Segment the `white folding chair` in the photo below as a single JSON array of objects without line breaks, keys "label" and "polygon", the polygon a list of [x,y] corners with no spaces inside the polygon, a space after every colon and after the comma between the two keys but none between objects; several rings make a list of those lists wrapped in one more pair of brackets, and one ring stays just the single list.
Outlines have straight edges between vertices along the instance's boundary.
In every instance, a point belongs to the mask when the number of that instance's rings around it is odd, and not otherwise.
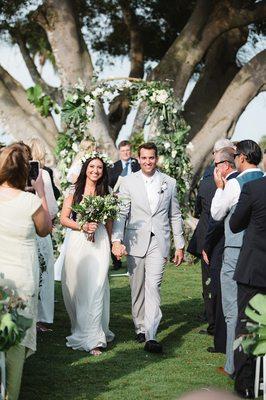
[{"label": "white folding chair", "polygon": [[0,400],[4,400],[5,399],[6,385],[6,373],[5,358],[5,354],[4,352],[0,352],[0,362],[1,380],[1,387]]},{"label": "white folding chair", "polygon": [[[263,400],[266,400],[266,355],[262,356],[257,357],[256,361],[255,380],[254,386],[255,398],[258,398],[259,396],[259,392],[260,390],[263,391]],[[263,372],[263,380],[261,383],[260,380],[261,360],[262,358]]]}]

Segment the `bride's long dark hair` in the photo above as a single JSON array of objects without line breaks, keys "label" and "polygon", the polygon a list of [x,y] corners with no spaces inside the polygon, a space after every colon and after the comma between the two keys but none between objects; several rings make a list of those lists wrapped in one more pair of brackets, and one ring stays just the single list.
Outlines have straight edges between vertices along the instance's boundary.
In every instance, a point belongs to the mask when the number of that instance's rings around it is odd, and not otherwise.
[{"label": "bride's long dark hair", "polygon": [[73,204],[79,204],[81,201],[84,193],[87,175],[86,174],[88,165],[92,160],[97,159],[101,161],[103,165],[103,174],[101,178],[97,181],[96,186],[96,195],[100,196],[104,196],[108,194],[109,193],[108,188],[108,173],[106,164],[105,164],[101,158],[97,157],[92,157],[94,158],[90,158],[83,163],[81,170],[75,185],[75,190],[73,198]]}]

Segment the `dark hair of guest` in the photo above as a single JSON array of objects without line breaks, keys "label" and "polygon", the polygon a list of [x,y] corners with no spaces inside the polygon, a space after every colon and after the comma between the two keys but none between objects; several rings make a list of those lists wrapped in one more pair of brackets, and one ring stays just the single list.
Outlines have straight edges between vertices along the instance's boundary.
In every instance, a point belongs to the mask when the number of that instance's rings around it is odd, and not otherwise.
[{"label": "dark hair of guest", "polygon": [[152,150],[154,150],[156,158],[158,155],[158,150],[156,145],[154,144],[156,143],[150,142],[146,142],[148,143],[143,143],[143,144],[139,146],[138,150],[138,154],[139,158],[140,156],[141,149]]},{"label": "dark hair of guest", "polygon": [[24,191],[26,184],[29,172],[29,167],[28,156],[24,148],[19,144],[13,144],[2,149],[0,155],[0,184],[6,182],[13,187]]},{"label": "dark hair of guest", "polygon": [[131,146],[131,143],[127,140],[123,140],[119,143],[118,148],[119,149],[122,147],[127,146]]},{"label": "dark hair of guest", "polygon": [[108,188],[108,174],[106,165],[103,161],[103,160],[97,157],[93,157],[95,158],[90,158],[83,163],[80,174],[79,175],[75,185],[75,190],[73,198],[73,204],[79,204],[81,201],[84,193],[86,182],[86,178],[87,178],[86,174],[87,168],[90,162],[95,159],[99,159],[103,164],[103,174],[101,178],[97,181],[96,188],[96,195],[100,196],[104,196],[108,194],[109,193]]},{"label": "dark hair of guest", "polygon": [[262,157],[262,152],[260,147],[255,141],[251,140],[245,140],[238,142],[236,146],[236,151],[237,153],[245,155],[246,157],[247,162],[254,165],[258,165],[261,161]]}]

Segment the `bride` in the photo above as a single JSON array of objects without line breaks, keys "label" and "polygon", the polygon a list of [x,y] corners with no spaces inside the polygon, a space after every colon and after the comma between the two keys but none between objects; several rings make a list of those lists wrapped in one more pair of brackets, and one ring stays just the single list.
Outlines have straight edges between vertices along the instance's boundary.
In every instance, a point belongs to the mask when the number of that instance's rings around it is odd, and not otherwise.
[{"label": "bride", "polygon": [[[105,226],[94,222],[89,222],[80,227],[76,220],[76,215],[71,210],[72,205],[80,203],[83,195],[90,196],[105,196],[108,192],[107,167],[100,153],[92,153],[83,164],[75,185],[72,186],[64,201],[60,220],[62,225],[71,229],[68,240],[62,273],[62,288],[65,305],[71,322],[71,335],[67,337],[67,346],[76,349],[88,351],[93,355],[97,356],[101,354],[101,348],[105,348],[108,342],[113,340],[114,335],[109,329],[109,317],[110,299],[108,275],[110,252],[110,240],[111,228],[110,223]],[[95,242],[87,241],[87,233],[95,233]]]}]

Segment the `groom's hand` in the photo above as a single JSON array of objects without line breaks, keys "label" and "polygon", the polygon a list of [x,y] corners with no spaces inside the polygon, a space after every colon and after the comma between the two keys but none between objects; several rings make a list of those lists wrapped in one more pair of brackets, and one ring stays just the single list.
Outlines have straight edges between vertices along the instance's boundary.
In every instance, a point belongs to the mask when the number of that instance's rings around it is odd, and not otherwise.
[{"label": "groom's hand", "polygon": [[173,262],[176,266],[177,267],[183,262],[184,258],[184,250],[182,249],[178,249],[175,251],[175,255],[173,259]]},{"label": "groom's hand", "polygon": [[125,246],[118,241],[114,241],[112,247],[112,252],[119,261],[121,259],[123,255],[127,255],[126,248]]}]

